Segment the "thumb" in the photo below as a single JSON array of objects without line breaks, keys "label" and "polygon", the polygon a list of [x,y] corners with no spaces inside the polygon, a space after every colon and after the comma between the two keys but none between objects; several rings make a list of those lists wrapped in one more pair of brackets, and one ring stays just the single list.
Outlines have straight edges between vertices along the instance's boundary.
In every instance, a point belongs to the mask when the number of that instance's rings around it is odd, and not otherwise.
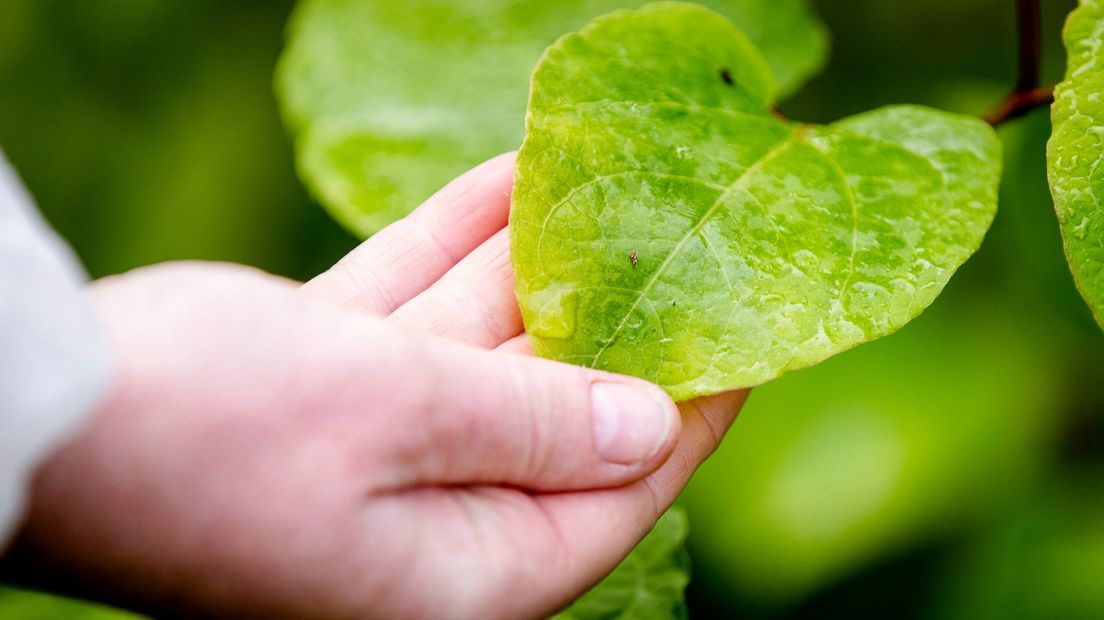
[{"label": "thumb", "polygon": [[403,383],[422,391],[408,420],[417,425],[422,437],[413,451],[408,444],[397,456],[405,461],[406,484],[508,484],[541,491],[572,490],[617,486],[642,478],[662,464],[672,452],[680,427],[679,409],[659,387],[641,380],[530,357],[473,348],[445,341],[431,341],[416,359],[426,375],[424,381]]}]

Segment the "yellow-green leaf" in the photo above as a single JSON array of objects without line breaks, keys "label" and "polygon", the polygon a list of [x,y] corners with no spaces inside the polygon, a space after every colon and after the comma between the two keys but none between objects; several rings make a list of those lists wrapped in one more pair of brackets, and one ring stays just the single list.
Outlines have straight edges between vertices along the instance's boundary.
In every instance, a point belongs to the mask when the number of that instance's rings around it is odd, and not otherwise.
[{"label": "yellow-green leaf", "polygon": [[[365,237],[405,214],[456,175],[493,156],[517,148],[522,141],[528,79],[543,49],[561,35],[576,29],[597,15],[619,8],[640,7],[644,0],[302,0],[289,26],[289,41],[277,73],[277,88],[284,115],[293,134],[301,175],[321,202],[352,231]],[[826,29],[808,10],[804,0],[706,0],[706,4],[733,18],[763,50],[778,81],[791,90],[820,68],[828,54]]]},{"label": "yellow-green leaf", "polygon": [[1100,325],[1104,328],[1104,170],[1100,165],[1104,160],[1104,52],[1100,49],[1104,36],[1104,3],[1100,0],[1082,0],[1080,6],[1069,15],[1063,36],[1068,55],[1066,78],[1056,88],[1052,116],[1053,133],[1047,148],[1048,175],[1068,261],[1078,287]]},{"label": "yellow-green leaf", "polygon": [[683,508],[676,504],[661,517],[652,530],[617,568],[601,582],[564,611],[554,616],[554,620],[666,620],[688,617],[684,600],[684,591],[690,579],[689,557],[684,545],[688,532],[687,514]]},{"label": "yellow-green leaf", "polygon": [[520,155],[511,217],[512,253],[523,316],[537,355],[643,377],[680,399],[758,384],[900,328],[933,301],[955,270],[978,248],[995,212],[1001,148],[993,131],[980,120],[916,106],[890,106],[821,127],[779,119],[770,113],[776,90],[769,66],[745,34],[722,16],[696,5],[672,2],[606,15],[549,48],[533,75],[525,142]]}]

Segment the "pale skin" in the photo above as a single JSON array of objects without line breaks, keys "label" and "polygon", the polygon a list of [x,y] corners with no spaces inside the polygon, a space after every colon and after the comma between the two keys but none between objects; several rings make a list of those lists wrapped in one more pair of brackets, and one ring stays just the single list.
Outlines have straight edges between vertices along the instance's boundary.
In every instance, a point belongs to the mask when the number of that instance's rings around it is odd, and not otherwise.
[{"label": "pale skin", "polygon": [[366,241],[331,269],[303,285],[238,266],[198,263],[166,264],[99,281],[91,289],[114,355],[116,376],[108,397],[83,427],[42,465],[34,479],[27,518],[5,563],[8,574],[159,615],[288,618],[537,618],[563,607],[612,569],[674,500],[696,468],[715,448],[747,396],[741,391],[674,405],[659,388],[644,381],[532,358],[513,292],[506,226],[515,157],[505,154],[458,178],[409,216]]}]

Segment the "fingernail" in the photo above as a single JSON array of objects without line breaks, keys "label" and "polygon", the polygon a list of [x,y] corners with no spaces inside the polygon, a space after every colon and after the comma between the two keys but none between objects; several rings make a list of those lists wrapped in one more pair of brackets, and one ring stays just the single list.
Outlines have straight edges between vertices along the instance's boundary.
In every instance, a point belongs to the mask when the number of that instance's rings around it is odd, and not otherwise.
[{"label": "fingernail", "polygon": [[674,411],[645,388],[613,382],[599,382],[593,384],[591,390],[594,440],[598,454],[606,462],[627,465],[641,463],[650,459],[659,451],[671,433]]}]

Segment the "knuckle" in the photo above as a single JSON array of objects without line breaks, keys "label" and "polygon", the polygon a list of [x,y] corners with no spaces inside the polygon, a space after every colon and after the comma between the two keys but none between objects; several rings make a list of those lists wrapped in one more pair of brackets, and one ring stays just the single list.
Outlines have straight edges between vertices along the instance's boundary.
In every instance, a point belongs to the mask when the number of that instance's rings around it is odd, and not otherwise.
[{"label": "knuckle", "polygon": [[503,359],[499,362],[502,367],[504,397],[510,414],[516,423],[522,425],[517,434],[519,443],[518,448],[523,466],[524,475],[530,479],[540,478],[549,468],[553,452],[549,439],[555,434],[549,428],[549,416],[544,411],[549,397],[542,381],[533,380],[533,374],[528,370],[529,365],[514,359]]}]

